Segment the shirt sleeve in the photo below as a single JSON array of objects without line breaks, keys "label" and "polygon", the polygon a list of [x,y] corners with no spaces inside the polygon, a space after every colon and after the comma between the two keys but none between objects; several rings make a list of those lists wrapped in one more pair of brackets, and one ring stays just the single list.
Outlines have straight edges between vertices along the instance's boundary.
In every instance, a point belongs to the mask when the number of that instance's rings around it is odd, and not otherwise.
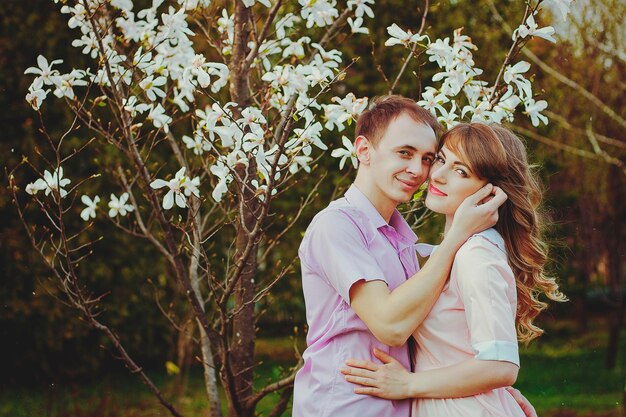
[{"label": "shirt sleeve", "polygon": [[381,280],[386,282],[383,272],[369,249],[368,242],[365,235],[349,215],[339,210],[333,210],[321,213],[308,230],[305,239],[305,245],[301,246],[300,256],[301,260],[320,273],[348,304],[350,305],[349,292],[352,285],[361,280]]},{"label": "shirt sleeve", "polygon": [[475,358],[481,360],[507,361],[519,365],[519,357],[515,322],[516,310],[516,291],[515,280],[511,269],[507,262],[506,254],[483,237],[476,236],[471,239],[459,250],[453,267],[455,274],[458,278],[459,289],[465,307],[465,311],[472,346],[476,353]]}]

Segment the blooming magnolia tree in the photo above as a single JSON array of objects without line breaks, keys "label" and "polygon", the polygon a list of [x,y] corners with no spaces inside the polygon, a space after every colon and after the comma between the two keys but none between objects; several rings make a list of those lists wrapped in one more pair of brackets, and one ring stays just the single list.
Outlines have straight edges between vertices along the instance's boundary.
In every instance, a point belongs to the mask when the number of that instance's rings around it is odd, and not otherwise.
[{"label": "blooming magnolia tree", "polygon": [[[347,128],[367,106],[369,99],[349,93],[340,97],[332,96],[332,86],[353,63],[332,43],[339,36],[370,36],[365,21],[374,17],[374,0],[349,0],[340,6],[336,0],[236,0],[227,4],[209,0],[152,0],[152,6],[138,11],[131,0],[61,0],[59,7],[77,36],[71,44],[93,60],[89,67],[62,73],[56,67],[63,62],[39,56],[37,64],[24,72],[35,76],[25,99],[40,113],[51,98],[67,106],[76,117],[68,132],[87,132],[94,137],[78,149],[66,149],[64,138],[48,137],[47,166],[34,166],[26,157],[20,166],[29,166],[42,177],[18,190],[19,176],[14,169],[10,179],[14,199],[33,244],[54,273],[70,304],[94,327],[107,335],[128,367],[141,377],[172,415],[182,415],[125,350],[121,338],[98,317],[98,296],[92,295],[82,279],[98,236],[91,236],[94,222],[108,222],[157,248],[184,294],[200,332],[199,342],[211,415],[222,415],[217,386],[221,381],[230,416],[253,416],[258,402],[271,392],[283,391],[271,416],[284,412],[291,394],[294,373],[259,389],[254,389],[255,304],[283,277],[289,266],[273,277],[260,276],[258,268],[283,235],[267,236],[268,219],[275,213],[274,200],[287,197],[298,176],[311,173],[316,159],[330,147],[322,137],[337,137],[331,155],[339,159],[339,169],[358,165]],[[515,59],[523,45],[534,36],[553,42],[551,27],[539,28],[536,22],[543,1],[529,2],[496,80],[483,79],[471,53],[477,48],[459,28],[450,38],[431,40],[435,35],[423,33],[429,1],[425,1],[422,27],[416,30],[394,24],[387,29],[389,39],[373,40],[395,48],[407,48],[407,55],[390,90],[394,89],[411,59],[425,57],[440,68],[417,102],[431,111],[448,127],[460,121],[512,122],[517,109],[528,115],[535,126],[548,121],[541,113],[548,103],[535,99],[528,73],[531,65]],[[73,177],[68,161],[88,149],[103,149],[112,145],[119,153],[116,169],[92,165],[93,175],[82,178]],[[117,187],[85,195],[86,183],[101,175]],[[46,227],[38,230],[31,227],[29,217],[35,207],[45,213]],[[211,243],[221,234],[233,243],[213,257]],[[87,223],[81,230],[70,229],[67,219],[78,215]],[[566,10],[569,0],[553,0]],[[293,213],[286,228],[294,224],[299,212]],[[313,190],[301,205],[309,204]]]}]

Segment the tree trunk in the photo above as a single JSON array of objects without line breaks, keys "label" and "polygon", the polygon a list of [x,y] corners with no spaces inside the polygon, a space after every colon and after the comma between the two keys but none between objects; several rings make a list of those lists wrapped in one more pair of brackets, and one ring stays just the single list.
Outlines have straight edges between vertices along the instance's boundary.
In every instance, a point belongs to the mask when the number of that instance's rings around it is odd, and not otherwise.
[{"label": "tree trunk", "polygon": [[[256,167],[252,159],[248,166],[240,166],[236,170],[242,183],[238,185],[237,200],[240,210],[236,227],[236,243],[235,264],[241,267],[241,272],[234,290],[234,309],[238,312],[233,318],[230,348],[226,355],[228,359],[227,366],[233,381],[228,403],[230,417],[254,417],[254,409],[249,406],[247,400],[253,395],[253,378],[255,339],[255,321],[253,300],[256,290],[255,278],[257,266],[258,237],[252,237],[256,241],[251,241],[250,231],[255,227],[260,208],[259,201],[251,190],[250,181],[257,176]],[[230,64],[230,92],[232,100],[238,104],[238,109],[234,110],[235,116],[250,104],[249,69],[246,63],[251,30],[251,10],[245,6],[241,0],[235,0],[235,15],[233,52]]]}]

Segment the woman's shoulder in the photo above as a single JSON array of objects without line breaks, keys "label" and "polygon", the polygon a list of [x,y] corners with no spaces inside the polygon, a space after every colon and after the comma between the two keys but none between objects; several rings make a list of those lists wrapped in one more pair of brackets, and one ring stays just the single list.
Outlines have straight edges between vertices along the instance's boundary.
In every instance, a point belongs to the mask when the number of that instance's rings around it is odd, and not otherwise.
[{"label": "woman's shoulder", "polygon": [[457,254],[456,260],[464,259],[472,261],[475,261],[483,257],[489,257],[506,258],[506,248],[504,240],[498,231],[493,228],[491,228],[478,233],[477,233],[472,236],[462,245]]}]

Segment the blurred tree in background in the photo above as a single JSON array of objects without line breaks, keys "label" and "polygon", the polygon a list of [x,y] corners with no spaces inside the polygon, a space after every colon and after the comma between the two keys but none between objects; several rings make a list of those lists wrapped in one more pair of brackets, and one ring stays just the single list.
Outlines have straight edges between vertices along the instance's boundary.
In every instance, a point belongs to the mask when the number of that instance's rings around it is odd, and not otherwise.
[{"label": "blurred tree in background", "polygon": [[[534,64],[535,84],[543,89],[542,97],[548,101],[550,125],[535,129],[522,117],[516,119],[517,132],[527,138],[533,160],[542,165],[548,200],[554,219],[554,270],[573,303],[546,317],[564,317],[575,313],[582,333],[590,314],[605,314],[612,333],[606,365],[613,365],[619,351],[619,331],[624,313],[624,252],[626,196],[625,172],[626,144],[623,138],[625,107],[623,95],[626,51],[622,25],[626,13],[623,1],[578,0],[572,22],[558,24],[560,17],[555,9],[554,23],[562,37],[556,48],[541,42],[530,43],[525,59]],[[0,190],[0,251],[1,257],[0,332],[7,361],[3,383],[22,382],[35,383],[82,377],[104,369],[115,361],[103,337],[75,319],[75,313],[58,299],[58,291],[27,242],[5,187]],[[162,367],[166,359],[182,365],[195,355],[185,352],[186,331],[175,332],[162,313],[141,301],[156,297],[164,307],[183,296],[165,277],[169,273],[151,246],[128,245],[128,237],[120,233],[99,244],[98,257],[91,260],[90,286],[95,292],[113,289],[103,300],[106,320],[113,325],[145,365]],[[72,38],[64,17],[57,12],[58,6],[47,0],[5,0],[0,6],[0,100],[2,104],[0,149],[5,167],[17,166],[23,155],[34,155],[41,139],[37,131],[40,124],[24,99],[30,80],[23,76],[24,69],[33,65],[38,54],[62,58],[67,62],[84,62],[84,56],[68,45]],[[487,79],[493,79],[510,44],[511,30],[504,22],[518,22],[523,14],[523,3],[503,0],[493,7],[491,0],[469,1],[433,1],[427,18],[428,32],[452,34],[453,29],[464,27],[479,48],[474,56],[482,65]],[[366,36],[358,42],[352,39],[345,56],[360,58],[348,71],[344,80],[333,87],[335,94],[353,90],[359,97],[385,94],[393,82],[392,68],[399,68],[406,52],[370,43]],[[304,310],[297,267],[256,307],[263,311],[258,326],[262,335],[283,334],[298,325],[303,332]],[[350,183],[351,176],[335,169],[337,161],[327,156],[317,162],[331,173],[319,186],[319,197],[304,208],[303,215],[284,238],[290,244],[281,246],[260,268],[265,274],[277,274],[278,259],[294,259],[301,235],[312,216]],[[385,39],[386,28],[393,22],[417,30],[421,21],[423,3],[388,0],[375,4],[376,20],[367,24],[377,39]],[[395,91],[417,99],[434,71],[414,59]],[[47,106],[44,123],[51,135],[60,135],[72,119],[62,106]],[[419,231],[422,241],[437,241],[441,222],[435,218]],[[291,192],[303,199],[319,178],[303,178]],[[280,213],[299,206],[296,197],[293,202],[281,200]],[[94,154],[89,157],[107,161],[112,155]],[[178,317],[186,318],[188,311],[176,311]]]}]

